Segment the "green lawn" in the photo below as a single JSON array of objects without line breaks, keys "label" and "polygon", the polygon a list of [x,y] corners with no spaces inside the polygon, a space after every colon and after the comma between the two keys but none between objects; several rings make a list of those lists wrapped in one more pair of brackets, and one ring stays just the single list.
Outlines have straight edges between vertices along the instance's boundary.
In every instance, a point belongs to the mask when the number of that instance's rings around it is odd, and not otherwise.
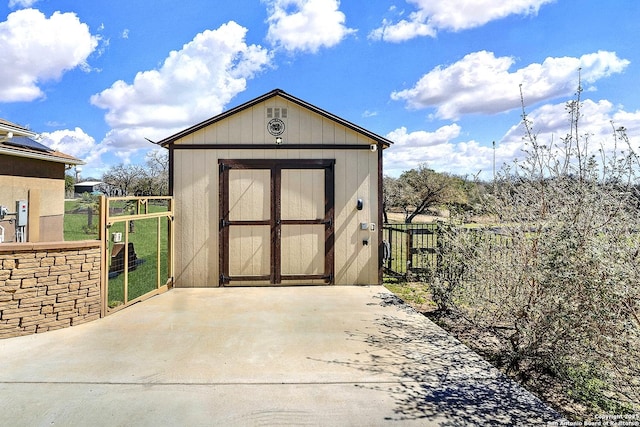
[{"label": "green lawn", "polygon": [[99,215],[93,215],[93,228],[90,233],[87,232],[88,218],[88,214],[85,212],[72,213],[81,207],[77,200],[66,200],[65,203],[64,230],[64,240],[67,241],[92,240],[98,240],[98,233]]}]

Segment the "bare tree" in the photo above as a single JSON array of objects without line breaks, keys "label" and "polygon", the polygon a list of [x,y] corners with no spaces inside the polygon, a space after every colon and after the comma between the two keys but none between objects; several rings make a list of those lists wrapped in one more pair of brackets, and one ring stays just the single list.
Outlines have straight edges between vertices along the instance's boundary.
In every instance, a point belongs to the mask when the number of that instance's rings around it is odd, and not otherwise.
[{"label": "bare tree", "polygon": [[134,194],[136,185],[137,182],[146,175],[144,168],[136,165],[125,165],[122,164],[112,167],[104,174],[102,180],[113,189],[118,189],[121,195],[125,196]]},{"label": "bare tree", "polygon": [[168,195],[169,171],[168,152],[165,150],[154,150],[147,153],[146,164],[146,168],[150,181],[152,194],[157,195]]}]

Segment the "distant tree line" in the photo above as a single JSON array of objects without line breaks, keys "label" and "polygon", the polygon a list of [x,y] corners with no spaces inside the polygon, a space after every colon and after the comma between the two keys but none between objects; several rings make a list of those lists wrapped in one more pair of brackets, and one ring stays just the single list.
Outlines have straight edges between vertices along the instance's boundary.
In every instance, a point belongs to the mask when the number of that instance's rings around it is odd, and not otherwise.
[{"label": "distant tree line", "polygon": [[122,164],[111,167],[102,177],[102,181],[106,184],[108,195],[115,196],[163,196],[168,194],[168,154],[164,151],[151,151],[147,156],[145,165],[126,165]]},{"label": "distant tree line", "polygon": [[[108,196],[163,196],[168,195],[169,182],[168,169],[168,153],[164,151],[155,150],[150,152],[146,156],[146,160],[144,165],[121,164],[110,167],[100,178],[88,177],[84,181],[99,181],[105,184],[98,189]],[[65,175],[65,192],[72,193],[77,182],[74,177],[70,175]]]}]

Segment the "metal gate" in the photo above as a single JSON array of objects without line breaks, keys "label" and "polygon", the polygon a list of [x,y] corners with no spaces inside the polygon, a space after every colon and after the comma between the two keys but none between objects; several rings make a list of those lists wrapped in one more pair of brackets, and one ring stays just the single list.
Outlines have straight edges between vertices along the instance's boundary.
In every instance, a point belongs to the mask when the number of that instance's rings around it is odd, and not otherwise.
[{"label": "metal gate", "polygon": [[385,224],[383,227],[383,237],[385,244],[384,271],[386,275],[393,276],[405,276],[412,273],[417,274],[423,272],[427,269],[436,266],[437,260],[436,256],[437,252],[437,224]]},{"label": "metal gate", "polygon": [[174,214],[172,197],[102,197],[100,204],[101,214],[101,238],[103,250],[103,264],[102,291],[103,313],[108,314],[167,290],[173,285],[173,224]]}]

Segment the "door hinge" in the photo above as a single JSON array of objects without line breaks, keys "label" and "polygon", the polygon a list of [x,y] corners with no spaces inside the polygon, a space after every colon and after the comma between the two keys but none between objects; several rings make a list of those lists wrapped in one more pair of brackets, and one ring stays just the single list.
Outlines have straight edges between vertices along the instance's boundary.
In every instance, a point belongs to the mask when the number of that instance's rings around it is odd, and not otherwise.
[{"label": "door hinge", "polygon": [[224,229],[225,227],[229,226],[230,222],[224,219],[223,219],[221,220],[220,221],[220,230]]}]

